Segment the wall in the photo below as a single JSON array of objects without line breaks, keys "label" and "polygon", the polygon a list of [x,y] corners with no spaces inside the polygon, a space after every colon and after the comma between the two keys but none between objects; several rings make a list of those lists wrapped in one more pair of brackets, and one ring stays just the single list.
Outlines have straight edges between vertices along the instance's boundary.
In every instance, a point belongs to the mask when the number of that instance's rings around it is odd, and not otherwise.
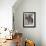
[{"label": "wall", "polygon": [[[10,33],[7,29],[7,32],[6,32],[2,30],[5,30],[3,29],[5,27],[8,28],[10,30],[11,30],[13,25],[11,24],[13,23],[12,18],[12,14],[13,16],[12,11],[12,7],[16,1],[17,0],[0,0],[0,33],[2,34],[0,34],[0,38],[6,38],[4,37],[10,35]],[[4,27],[2,29],[1,28],[2,27]],[[2,31],[3,31],[3,33],[1,33]],[[8,36],[8,38],[9,38],[9,37]]]},{"label": "wall", "polygon": [[46,0],[42,0],[41,3],[41,36],[42,46],[46,46]]},{"label": "wall", "polygon": [[[16,7],[16,5],[14,5],[14,7],[13,7],[14,19],[15,19],[14,25],[15,24],[15,30],[18,30],[18,32],[22,32],[23,33],[23,36],[25,40],[27,38],[27,39],[30,39],[33,40],[35,42],[36,46],[41,46],[41,25],[40,26],[41,22],[40,21],[41,21],[41,0],[24,0],[19,5],[17,5],[18,7]],[[36,27],[35,28],[23,28],[23,12],[36,12]],[[18,4],[18,3],[17,3]]]},{"label": "wall", "polygon": [[12,8],[13,4],[17,1],[15,0],[0,0],[0,27],[6,27],[10,29],[12,29]]}]

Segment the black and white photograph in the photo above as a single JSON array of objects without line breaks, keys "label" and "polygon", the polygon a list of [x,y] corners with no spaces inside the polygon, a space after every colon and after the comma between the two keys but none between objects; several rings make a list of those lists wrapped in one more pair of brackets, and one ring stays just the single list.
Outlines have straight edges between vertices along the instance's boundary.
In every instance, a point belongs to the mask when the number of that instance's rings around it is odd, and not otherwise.
[{"label": "black and white photograph", "polygon": [[23,15],[23,27],[35,27],[36,25],[36,12],[24,12]]}]

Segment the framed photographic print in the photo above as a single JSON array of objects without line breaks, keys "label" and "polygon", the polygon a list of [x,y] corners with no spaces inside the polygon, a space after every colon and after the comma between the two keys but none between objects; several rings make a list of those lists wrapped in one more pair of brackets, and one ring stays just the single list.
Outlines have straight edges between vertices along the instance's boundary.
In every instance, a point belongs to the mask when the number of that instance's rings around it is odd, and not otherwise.
[{"label": "framed photographic print", "polygon": [[32,28],[36,27],[36,12],[23,12],[23,27],[28,27],[26,28],[30,27]]}]

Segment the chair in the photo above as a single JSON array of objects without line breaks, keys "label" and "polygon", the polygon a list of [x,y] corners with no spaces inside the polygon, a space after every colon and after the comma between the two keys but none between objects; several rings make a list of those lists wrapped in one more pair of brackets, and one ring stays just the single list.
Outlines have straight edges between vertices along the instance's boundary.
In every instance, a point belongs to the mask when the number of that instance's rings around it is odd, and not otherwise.
[{"label": "chair", "polygon": [[16,46],[21,46],[22,44],[22,33],[15,33],[15,38]]},{"label": "chair", "polygon": [[35,43],[31,40],[26,40],[25,42],[25,46],[35,46]]}]

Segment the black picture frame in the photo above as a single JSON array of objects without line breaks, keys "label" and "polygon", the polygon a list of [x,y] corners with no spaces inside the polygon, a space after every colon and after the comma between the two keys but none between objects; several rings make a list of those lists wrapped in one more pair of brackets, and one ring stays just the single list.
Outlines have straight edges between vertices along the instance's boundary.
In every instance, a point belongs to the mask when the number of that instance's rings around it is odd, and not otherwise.
[{"label": "black picture frame", "polygon": [[26,28],[32,28],[36,27],[36,12],[23,12],[23,27]]}]

